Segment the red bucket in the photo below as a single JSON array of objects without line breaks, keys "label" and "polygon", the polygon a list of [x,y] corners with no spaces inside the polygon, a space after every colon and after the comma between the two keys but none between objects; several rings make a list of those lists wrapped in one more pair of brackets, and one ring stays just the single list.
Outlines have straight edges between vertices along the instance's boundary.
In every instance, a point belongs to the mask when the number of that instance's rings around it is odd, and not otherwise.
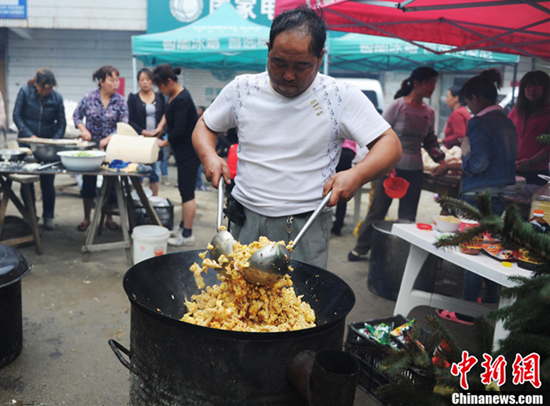
[{"label": "red bucket", "polygon": [[396,176],[391,172],[389,176],[383,183],[384,188],[386,193],[388,197],[393,198],[400,199],[405,196],[408,189],[410,183],[404,179]]}]

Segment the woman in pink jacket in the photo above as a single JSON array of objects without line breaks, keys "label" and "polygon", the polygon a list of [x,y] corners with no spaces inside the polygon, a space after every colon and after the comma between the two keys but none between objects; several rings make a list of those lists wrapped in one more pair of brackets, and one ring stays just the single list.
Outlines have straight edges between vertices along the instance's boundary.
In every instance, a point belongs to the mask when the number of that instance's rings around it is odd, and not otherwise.
[{"label": "woman in pink jacket", "polygon": [[461,93],[461,87],[457,86],[453,86],[446,91],[446,103],[449,108],[453,110],[449,117],[444,131],[445,135],[444,140],[444,144],[447,149],[450,149],[455,146],[461,146],[463,140],[465,136],[469,119],[471,118],[471,114],[466,105]]},{"label": "woman in pink jacket", "polygon": [[549,164],[550,146],[541,144],[536,138],[542,134],[550,134],[550,76],[542,71],[533,71],[525,74],[521,80],[517,103],[508,116],[515,124],[518,135],[518,151],[516,163],[516,174],[525,177],[527,183],[545,185],[546,181],[538,177],[538,174],[549,175]]}]

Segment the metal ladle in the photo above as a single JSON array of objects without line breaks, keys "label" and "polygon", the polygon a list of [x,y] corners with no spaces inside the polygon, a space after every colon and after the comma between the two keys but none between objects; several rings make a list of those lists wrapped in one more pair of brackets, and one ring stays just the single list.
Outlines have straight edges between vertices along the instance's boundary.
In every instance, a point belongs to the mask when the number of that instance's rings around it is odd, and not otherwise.
[{"label": "metal ladle", "polygon": [[[247,281],[254,284],[263,285],[268,285],[274,283],[285,275],[288,271],[290,265],[291,257],[290,251],[282,244],[274,242],[258,250],[250,257],[249,262],[250,266],[243,270],[244,276]],[[331,197],[332,191],[330,191],[312,214],[293,242],[292,248],[295,248],[328,203]]]},{"label": "metal ladle", "polygon": [[221,230],[223,216],[224,194],[224,190],[223,177],[221,177],[218,186],[217,218],[216,230],[218,231],[211,241],[212,248],[210,250],[210,255],[212,260],[218,261],[219,257],[223,255],[227,258],[233,251],[233,246],[236,242],[232,235],[226,230]]}]

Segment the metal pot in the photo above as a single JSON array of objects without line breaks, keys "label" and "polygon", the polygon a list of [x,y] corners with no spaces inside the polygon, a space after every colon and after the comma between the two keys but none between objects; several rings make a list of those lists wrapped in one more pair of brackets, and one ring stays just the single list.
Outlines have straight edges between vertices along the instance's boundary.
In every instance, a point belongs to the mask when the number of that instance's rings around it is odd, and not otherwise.
[{"label": "metal pot", "polygon": [[26,152],[19,149],[0,149],[0,161],[23,161],[27,154]]},{"label": "metal pot", "polygon": [[[305,405],[299,393],[286,378],[287,367],[296,354],[306,350],[317,351],[328,348],[342,349],[345,326],[345,318],[355,303],[355,296],[351,288],[340,278],[326,270],[292,260],[294,289],[316,311],[317,327],[297,331],[274,333],[254,333],[222,330],[193,325],[179,320],[186,311],[183,301],[200,292],[189,269],[194,262],[201,262],[198,250],[168,254],[142,261],[129,269],[124,278],[123,286],[131,302],[131,318],[130,351],[111,339],[110,344],[119,359],[130,371],[130,405],[183,405]],[[207,286],[218,282],[215,271],[204,276]],[[129,363],[120,352],[126,353],[130,359]]]},{"label": "metal pot", "polygon": [[17,358],[22,349],[23,337],[22,326],[21,279],[30,271],[31,265],[30,260],[12,248],[4,245],[0,245],[0,368],[8,364]]},{"label": "metal pot", "polygon": [[95,143],[91,142],[85,143],[77,143],[69,145],[67,144],[43,143],[29,143],[29,146],[35,158],[40,162],[52,162],[59,161],[59,157],[56,152],[66,151],[83,150],[89,150],[95,147]]}]

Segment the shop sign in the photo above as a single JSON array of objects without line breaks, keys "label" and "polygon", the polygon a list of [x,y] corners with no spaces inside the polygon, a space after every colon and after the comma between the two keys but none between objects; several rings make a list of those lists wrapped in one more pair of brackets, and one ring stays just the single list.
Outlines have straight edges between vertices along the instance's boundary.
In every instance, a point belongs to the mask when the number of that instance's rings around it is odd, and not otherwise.
[{"label": "shop sign", "polygon": [[27,0],[0,0],[0,19],[27,19]]},{"label": "shop sign", "polygon": [[147,34],[152,33],[163,32],[183,27],[193,23],[209,15],[226,2],[231,3],[242,17],[247,19],[255,23],[264,25],[270,27],[272,22],[275,6],[275,0],[164,0],[148,0]]}]

